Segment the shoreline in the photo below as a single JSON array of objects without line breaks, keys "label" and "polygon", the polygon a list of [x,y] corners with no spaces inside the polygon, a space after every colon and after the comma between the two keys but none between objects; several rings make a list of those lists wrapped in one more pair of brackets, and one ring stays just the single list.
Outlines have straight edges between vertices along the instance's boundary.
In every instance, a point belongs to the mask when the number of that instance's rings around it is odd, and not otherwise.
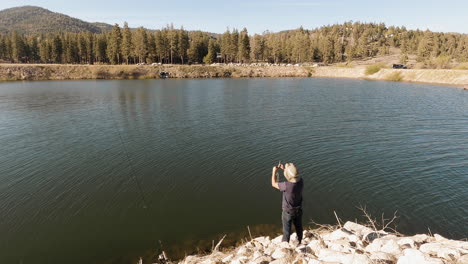
[{"label": "shoreline", "polygon": [[422,69],[382,69],[371,75],[365,75],[365,67],[358,66],[349,68],[345,67],[327,66],[318,67],[306,66],[282,65],[277,66],[267,65],[160,65],[153,66],[147,65],[90,65],[56,64],[0,64],[0,81],[28,81],[51,80],[116,80],[139,79],[160,79],[159,72],[169,72],[169,78],[191,78],[195,79],[204,78],[269,78],[302,77],[344,78],[372,80],[448,85],[468,90],[468,70]]},{"label": "shoreline", "polygon": [[211,253],[203,255],[190,255],[181,260],[173,262],[169,260],[164,252],[160,256],[164,263],[193,264],[197,263],[210,264],[228,263],[235,264],[243,264],[247,263],[258,264],[308,264],[331,263],[358,264],[388,263],[401,264],[468,264],[468,241],[447,239],[437,234],[418,234],[411,236],[404,236],[396,232],[386,232],[382,229],[378,231],[373,223],[366,226],[348,221],[342,226],[321,226],[316,229],[308,229],[303,232],[303,239],[300,245],[297,239],[297,235],[293,233],[290,242],[281,242],[282,235],[272,238],[265,236],[253,238],[234,248],[221,249],[224,236],[218,242],[214,241]]}]

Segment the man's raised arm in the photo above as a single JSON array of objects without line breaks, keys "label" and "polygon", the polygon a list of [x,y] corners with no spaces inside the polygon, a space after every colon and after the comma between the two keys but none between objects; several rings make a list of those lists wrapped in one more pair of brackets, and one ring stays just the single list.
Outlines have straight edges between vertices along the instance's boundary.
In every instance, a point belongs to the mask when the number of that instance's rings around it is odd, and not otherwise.
[{"label": "man's raised arm", "polygon": [[276,166],[274,166],[272,172],[271,181],[272,187],[273,187],[279,190],[279,186],[277,181],[276,178],[276,174],[278,167]]}]

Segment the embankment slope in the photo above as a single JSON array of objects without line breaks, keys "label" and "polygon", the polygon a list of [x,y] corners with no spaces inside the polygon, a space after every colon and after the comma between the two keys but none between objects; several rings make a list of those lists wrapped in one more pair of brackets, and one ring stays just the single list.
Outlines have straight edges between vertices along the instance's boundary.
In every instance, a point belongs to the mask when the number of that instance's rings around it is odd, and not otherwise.
[{"label": "embankment slope", "polygon": [[[168,72],[171,78],[236,78],[259,77],[319,77],[342,78],[351,78],[375,80],[395,80],[409,82],[419,82],[459,86],[468,88],[468,70],[404,69],[383,69],[371,75],[365,75],[365,67],[316,67],[294,66],[260,66],[238,65],[160,65],[156,66],[142,65],[74,65],[40,64],[0,64],[0,81],[37,80],[73,80],[96,79],[150,79],[159,78],[159,72]],[[395,75],[399,78],[394,79]]]}]

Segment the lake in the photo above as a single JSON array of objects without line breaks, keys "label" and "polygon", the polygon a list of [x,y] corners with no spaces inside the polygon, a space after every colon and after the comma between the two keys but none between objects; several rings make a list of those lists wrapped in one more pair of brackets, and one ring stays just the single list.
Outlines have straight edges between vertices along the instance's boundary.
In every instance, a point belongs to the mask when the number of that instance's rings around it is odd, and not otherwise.
[{"label": "lake", "polygon": [[408,234],[433,232],[457,240],[468,236],[468,92],[457,88],[425,84],[322,78],[280,78],[276,79],[205,79],[105,81],[53,81],[0,83],[0,263],[134,263],[138,256],[150,258],[164,249],[173,258],[207,249],[225,233],[233,241],[245,237],[248,225],[254,236],[279,234],[281,219],[281,193],[270,186],[271,168],[279,162],[294,162],[305,181],[303,223],[337,224],[333,211],[343,220],[365,221],[358,207],[363,206],[380,221],[383,212],[388,219],[397,211],[397,231]]}]

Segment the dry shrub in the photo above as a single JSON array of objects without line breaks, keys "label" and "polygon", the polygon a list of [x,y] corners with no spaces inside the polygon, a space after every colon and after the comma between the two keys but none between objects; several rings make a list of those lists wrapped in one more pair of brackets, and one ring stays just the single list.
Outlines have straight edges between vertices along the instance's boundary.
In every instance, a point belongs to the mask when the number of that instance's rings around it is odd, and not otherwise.
[{"label": "dry shrub", "polygon": [[377,64],[370,65],[366,67],[365,74],[368,75],[372,75],[378,72],[383,68],[387,68],[387,66],[383,63],[375,63]]},{"label": "dry shrub", "polygon": [[403,80],[403,77],[400,71],[397,71],[393,72],[385,76],[384,80],[398,82]]}]

